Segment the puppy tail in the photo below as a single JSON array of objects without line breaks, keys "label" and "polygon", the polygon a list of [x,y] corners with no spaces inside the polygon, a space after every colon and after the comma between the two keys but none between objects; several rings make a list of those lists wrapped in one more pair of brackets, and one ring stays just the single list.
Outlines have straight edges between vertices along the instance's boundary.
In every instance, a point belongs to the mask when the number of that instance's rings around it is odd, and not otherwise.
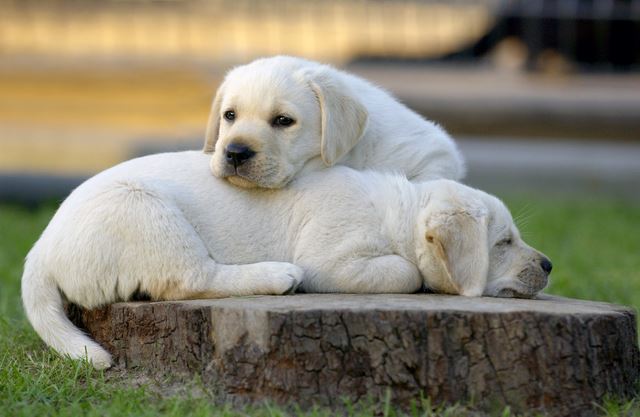
[{"label": "puppy tail", "polygon": [[22,281],[22,298],[27,317],[35,330],[45,343],[62,355],[66,355],[74,359],[85,359],[92,363],[93,367],[97,369],[106,369],[112,365],[111,355],[97,343],[92,340],[78,328],[72,324],[65,314],[62,296],[54,280],[46,273],[46,269],[38,261],[39,256],[35,253],[37,246],[29,254],[26,261]]}]

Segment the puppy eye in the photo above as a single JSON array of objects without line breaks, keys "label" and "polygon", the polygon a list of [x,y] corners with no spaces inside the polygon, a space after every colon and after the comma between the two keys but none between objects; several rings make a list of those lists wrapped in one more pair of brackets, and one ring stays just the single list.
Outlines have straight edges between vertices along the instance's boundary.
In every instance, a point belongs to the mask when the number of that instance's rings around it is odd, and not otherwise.
[{"label": "puppy eye", "polygon": [[507,238],[498,242],[497,245],[511,245],[513,243],[512,238]]},{"label": "puppy eye", "polygon": [[277,115],[273,120],[272,124],[275,126],[286,127],[291,125],[295,123],[295,122],[292,118],[282,115]]},{"label": "puppy eye", "polygon": [[226,111],[223,115],[225,119],[229,121],[233,121],[234,120],[236,116],[234,111],[230,110]]}]

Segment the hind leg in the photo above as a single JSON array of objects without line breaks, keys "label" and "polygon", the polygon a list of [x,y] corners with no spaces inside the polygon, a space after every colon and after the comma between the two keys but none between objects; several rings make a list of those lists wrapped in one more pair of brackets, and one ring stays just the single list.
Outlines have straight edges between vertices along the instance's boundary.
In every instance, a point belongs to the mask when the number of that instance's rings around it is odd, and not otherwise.
[{"label": "hind leg", "polygon": [[235,296],[258,295],[277,295],[293,293],[303,279],[303,273],[302,269],[292,264],[284,262],[265,262],[241,265],[223,265],[209,259],[205,261],[203,278],[195,277],[167,286],[163,291],[155,296],[156,299],[174,300],[187,299],[217,298]]},{"label": "hind leg", "polygon": [[[132,211],[143,216],[134,219],[130,227],[135,230],[130,235],[132,239],[140,240],[131,246],[140,250],[128,255],[131,263],[147,268],[138,270],[138,275],[146,277],[141,290],[147,290],[154,299],[173,299],[214,298],[234,296],[274,294],[283,294],[293,291],[302,280],[303,272],[300,268],[292,264],[283,262],[265,262],[242,265],[229,265],[218,263],[211,257],[200,237],[178,207],[169,199],[158,193],[146,192],[142,195],[138,192],[129,198],[144,206]],[[139,259],[149,259],[153,265],[148,262],[140,263]],[[154,271],[153,276],[147,271]]]},{"label": "hind leg", "polygon": [[64,238],[65,253],[74,258],[74,262],[64,262],[67,269],[56,274],[75,278],[62,280],[60,287],[71,300],[87,308],[119,300],[126,300],[137,291],[147,292],[154,300],[171,300],[197,298],[211,298],[260,294],[283,294],[294,290],[303,278],[303,271],[293,264],[282,262],[266,262],[243,265],[228,265],[217,263],[208,252],[201,238],[169,194],[160,189],[138,182],[120,182],[85,203],[74,215],[75,226]]}]

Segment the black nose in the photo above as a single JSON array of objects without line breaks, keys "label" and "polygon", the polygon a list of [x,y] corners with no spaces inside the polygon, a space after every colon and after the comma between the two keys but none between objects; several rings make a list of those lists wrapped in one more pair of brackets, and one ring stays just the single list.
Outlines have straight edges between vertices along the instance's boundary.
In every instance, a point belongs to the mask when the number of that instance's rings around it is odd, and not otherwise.
[{"label": "black nose", "polygon": [[548,274],[551,272],[552,268],[552,264],[550,260],[544,257],[540,263],[541,268]]},{"label": "black nose", "polygon": [[232,143],[228,145],[225,149],[225,156],[227,163],[231,164],[235,167],[241,165],[256,154],[248,147],[244,145]]}]

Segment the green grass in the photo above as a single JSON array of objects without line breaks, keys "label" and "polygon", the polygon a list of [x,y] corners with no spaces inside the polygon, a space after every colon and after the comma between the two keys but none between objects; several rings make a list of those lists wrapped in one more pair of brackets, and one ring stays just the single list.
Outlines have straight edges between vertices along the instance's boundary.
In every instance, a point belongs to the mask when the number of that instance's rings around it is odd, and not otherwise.
[{"label": "green grass", "polygon": [[[54,206],[47,206],[32,210],[0,204],[0,416],[80,416],[234,416],[238,415],[269,416],[302,415],[295,408],[286,410],[268,405],[242,410],[212,405],[212,396],[195,380],[191,389],[167,396],[158,389],[164,381],[145,380],[141,383],[129,380],[124,376],[94,371],[86,365],[61,358],[44,347],[27,323],[20,304],[19,289],[23,258],[55,211]],[[564,200],[550,201],[511,197],[506,199],[515,215],[524,210],[525,214],[518,222],[527,242],[547,254],[555,264],[548,293],[572,297],[625,304],[638,309],[640,304],[640,205],[606,200]],[[623,402],[612,400],[606,402],[601,409],[603,416],[640,416],[640,399]],[[383,402],[347,406],[347,414],[351,416],[396,415],[395,411]],[[435,415],[460,416],[467,415],[468,407],[455,406],[434,410],[428,402],[418,405],[412,415]],[[330,416],[331,411],[319,409],[305,412],[307,416]],[[495,415],[512,415],[506,409]]]},{"label": "green grass", "polygon": [[619,201],[578,199],[554,200],[550,201],[542,199],[533,201],[522,198],[507,197],[505,200],[510,208],[526,242],[545,253],[552,261],[554,265],[549,285],[546,292],[575,298],[604,301],[632,306],[637,310],[640,306],[640,202],[632,203]]}]

